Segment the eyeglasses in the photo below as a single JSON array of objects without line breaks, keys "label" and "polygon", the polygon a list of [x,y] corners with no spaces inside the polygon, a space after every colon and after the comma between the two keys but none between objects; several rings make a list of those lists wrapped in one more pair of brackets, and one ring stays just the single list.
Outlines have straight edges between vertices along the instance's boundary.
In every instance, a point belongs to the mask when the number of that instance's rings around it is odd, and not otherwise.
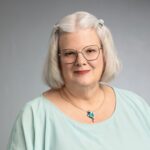
[{"label": "eyeglasses", "polygon": [[88,61],[92,61],[97,59],[100,53],[100,49],[102,49],[102,47],[98,47],[97,45],[90,45],[85,47],[80,51],[80,52],[76,50],[72,49],[63,49],[59,51],[58,55],[62,57],[63,62],[67,63],[68,64],[74,63],[75,62],[77,58],[79,53],[81,53],[86,60]]}]

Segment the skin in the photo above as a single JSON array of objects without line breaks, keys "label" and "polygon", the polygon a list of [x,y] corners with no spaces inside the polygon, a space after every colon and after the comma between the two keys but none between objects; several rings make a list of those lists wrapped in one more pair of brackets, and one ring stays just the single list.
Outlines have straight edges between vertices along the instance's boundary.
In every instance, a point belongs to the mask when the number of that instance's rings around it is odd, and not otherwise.
[{"label": "skin", "polygon": [[[71,64],[66,64],[60,55],[60,67],[62,76],[64,80],[65,85],[61,89],[55,90],[50,90],[44,93],[43,95],[53,102],[59,109],[71,118],[80,122],[85,123],[92,123],[90,119],[85,115],[85,112],[80,109],[87,110],[91,111],[99,108],[100,104],[103,103],[102,107],[98,110],[97,110],[96,114],[95,123],[109,118],[112,114],[115,108],[115,96],[113,91],[110,87],[106,86],[100,86],[99,81],[103,71],[104,66],[104,62],[102,50],[100,50],[100,53],[97,59],[92,61],[88,61],[83,57],[81,53],[79,53],[77,58],[75,62]],[[96,33],[94,29],[82,29],[72,33],[66,33],[61,35],[59,39],[59,46],[60,50],[65,49],[74,49],[80,51],[85,47],[89,45],[96,45],[101,47],[101,44],[99,38]],[[78,106],[76,107],[72,105]]]},{"label": "skin", "polygon": [[[97,59],[92,61],[87,61],[80,52],[76,60],[73,64],[67,64],[63,62],[63,61],[60,56],[61,62],[61,69],[62,73],[65,83],[66,86],[70,88],[73,87],[78,89],[79,87],[83,89],[87,89],[98,85],[98,82],[102,73],[103,67],[103,60],[102,51],[100,48],[100,53]],[[85,29],[83,30],[79,30],[76,32],[72,33],[68,33],[64,34],[60,37],[59,44],[60,49],[74,49],[78,51],[80,51],[85,47],[89,45],[96,45],[101,48],[101,44],[95,30],[91,29]],[[82,72],[76,72],[79,71],[89,71],[88,73],[82,74]]]},{"label": "skin", "polygon": [[[103,71],[104,64],[102,50],[100,50],[100,53],[97,59],[92,61],[87,61],[80,52],[75,62],[71,64],[68,64],[64,63],[62,58],[60,57],[61,70],[65,85],[61,91],[72,103],[86,110],[90,108],[96,108],[99,103],[103,100],[102,90],[100,87],[99,82],[101,75]],[[74,49],[78,51],[80,51],[85,47],[89,45],[96,45],[101,48],[101,44],[99,39],[94,29],[84,29],[71,33],[66,33],[61,36],[59,40],[59,46],[60,50],[65,49]],[[83,73],[80,71],[88,71],[87,73]]]}]

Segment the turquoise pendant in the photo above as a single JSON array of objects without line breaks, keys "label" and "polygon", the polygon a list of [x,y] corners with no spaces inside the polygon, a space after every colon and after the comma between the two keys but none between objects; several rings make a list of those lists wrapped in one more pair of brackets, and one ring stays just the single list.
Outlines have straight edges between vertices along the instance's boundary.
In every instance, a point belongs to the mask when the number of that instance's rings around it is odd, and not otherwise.
[{"label": "turquoise pendant", "polygon": [[87,111],[87,115],[91,120],[92,118],[92,122],[94,122],[94,113],[90,111]]}]

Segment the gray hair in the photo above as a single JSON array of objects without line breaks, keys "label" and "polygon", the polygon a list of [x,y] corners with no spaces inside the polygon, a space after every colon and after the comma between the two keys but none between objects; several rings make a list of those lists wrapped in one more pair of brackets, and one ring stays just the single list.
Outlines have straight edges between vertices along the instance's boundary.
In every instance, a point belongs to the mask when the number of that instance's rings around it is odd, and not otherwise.
[{"label": "gray hair", "polygon": [[121,68],[121,64],[119,60],[115,49],[114,44],[111,33],[107,27],[105,26],[103,21],[98,19],[94,16],[91,14],[87,12],[80,11],[72,14],[68,15],[63,18],[57,23],[54,25],[50,38],[49,49],[47,57],[44,68],[43,75],[44,82],[50,87],[53,89],[57,89],[63,87],[64,83],[59,65],[58,52],[58,43],[60,35],[67,32],[74,32],[78,29],[82,29],[91,28],[95,29],[100,40],[102,44],[105,64],[105,66],[103,74],[102,74],[100,82],[108,82],[112,80],[117,74]]}]

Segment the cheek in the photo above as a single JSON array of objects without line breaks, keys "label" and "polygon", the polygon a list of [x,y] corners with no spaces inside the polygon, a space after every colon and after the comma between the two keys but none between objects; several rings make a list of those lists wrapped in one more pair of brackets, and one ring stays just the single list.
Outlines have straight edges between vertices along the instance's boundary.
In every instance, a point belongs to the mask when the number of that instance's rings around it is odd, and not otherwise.
[{"label": "cheek", "polygon": [[103,68],[104,65],[103,58],[100,58],[98,62],[98,64],[99,68]]},{"label": "cheek", "polygon": [[62,76],[64,76],[65,70],[66,72],[66,67],[64,63],[63,65],[60,61],[60,68]]},{"label": "cheek", "polygon": [[104,65],[103,58],[101,58],[97,60],[97,63],[96,61],[94,66],[96,67],[94,67],[95,77],[96,78],[100,81],[103,73],[104,67]]},{"label": "cheek", "polygon": [[90,62],[90,66],[91,66],[97,70],[98,71],[103,70],[104,62],[103,63],[103,58],[101,57],[100,56],[97,60],[93,61]]},{"label": "cheek", "polygon": [[69,77],[71,72],[72,65],[70,64],[68,64],[60,63],[60,68],[62,76],[64,79]]}]

